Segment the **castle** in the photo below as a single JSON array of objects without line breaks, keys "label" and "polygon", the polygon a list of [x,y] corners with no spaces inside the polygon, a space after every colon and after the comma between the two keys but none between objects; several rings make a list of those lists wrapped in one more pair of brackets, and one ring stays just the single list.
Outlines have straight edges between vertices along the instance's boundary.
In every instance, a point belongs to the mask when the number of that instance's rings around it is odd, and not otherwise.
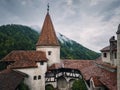
[{"label": "castle", "polygon": [[17,51],[13,51],[3,58],[2,61],[8,63],[7,69],[0,72],[0,90],[18,90],[17,88],[19,84],[23,81],[29,86],[30,90],[45,90],[46,85],[52,85],[55,89],[62,90],[71,90],[72,85],[75,80],[80,78],[84,80],[88,90],[120,90],[120,25],[119,25],[117,33],[117,40],[115,40],[114,36],[109,40],[110,44],[111,45],[106,47],[101,50],[102,54],[102,58],[99,58],[95,60],[61,60],[60,57],[60,45],[56,36],[56,35],[52,21],[49,13],[49,9],[48,8],[47,12],[40,35],[38,41],[36,45],[36,51],[25,51],[21,50]]}]

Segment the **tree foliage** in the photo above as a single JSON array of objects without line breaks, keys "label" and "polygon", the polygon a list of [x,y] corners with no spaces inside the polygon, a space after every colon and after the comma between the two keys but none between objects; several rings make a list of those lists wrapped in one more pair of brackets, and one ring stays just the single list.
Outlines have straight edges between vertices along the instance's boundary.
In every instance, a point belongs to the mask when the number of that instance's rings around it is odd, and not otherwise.
[{"label": "tree foliage", "polygon": [[62,44],[59,40],[61,47],[61,58],[66,59],[77,59],[92,60],[97,58],[101,55],[100,54],[88,49],[88,48],[85,47],[80,44],[76,43],[78,42],[72,41],[72,43],[70,42],[66,42],[66,41],[63,43]]},{"label": "tree foliage", "polygon": [[79,80],[75,80],[73,83],[72,88],[72,90],[87,90],[87,88],[85,84],[84,80],[80,79]]},{"label": "tree foliage", "polygon": [[18,86],[18,90],[30,90],[28,86],[29,85],[27,85],[23,82]]},{"label": "tree foliage", "polygon": [[46,85],[45,90],[55,90],[53,86],[49,84],[50,85]]},{"label": "tree foliage", "polygon": [[28,27],[27,26],[17,25],[11,24],[13,25],[6,25],[0,26],[0,59],[2,58],[6,55],[13,50],[31,50],[35,49],[35,45],[37,41],[39,34],[35,31]]}]

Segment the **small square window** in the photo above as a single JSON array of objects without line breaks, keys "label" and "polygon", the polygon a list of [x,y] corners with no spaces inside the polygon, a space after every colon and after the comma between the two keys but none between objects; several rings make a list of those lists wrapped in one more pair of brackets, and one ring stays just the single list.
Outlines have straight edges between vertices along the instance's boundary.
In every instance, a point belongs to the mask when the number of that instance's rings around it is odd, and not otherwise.
[{"label": "small square window", "polygon": [[106,57],[107,57],[107,53],[103,53],[103,56]]},{"label": "small square window", "polygon": [[39,74],[38,79],[41,79],[41,76]]},{"label": "small square window", "polygon": [[40,65],[44,65],[44,62],[40,62]]},{"label": "small square window", "polygon": [[36,80],[37,79],[37,75],[36,77],[35,75],[33,79]]},{"label": "small square window", "polygon": [[52,52],[50,51],[48,51],[48,55],[51,55]]}]

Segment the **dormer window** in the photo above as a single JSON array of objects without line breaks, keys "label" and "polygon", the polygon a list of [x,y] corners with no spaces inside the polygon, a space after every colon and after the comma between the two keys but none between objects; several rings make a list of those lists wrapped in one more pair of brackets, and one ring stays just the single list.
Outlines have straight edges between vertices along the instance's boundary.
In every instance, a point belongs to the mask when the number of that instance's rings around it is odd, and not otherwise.
[{"label": "dormer window", "polygon": [[51,55],[52,52],[50,51],[48,51],[48,55]]}]

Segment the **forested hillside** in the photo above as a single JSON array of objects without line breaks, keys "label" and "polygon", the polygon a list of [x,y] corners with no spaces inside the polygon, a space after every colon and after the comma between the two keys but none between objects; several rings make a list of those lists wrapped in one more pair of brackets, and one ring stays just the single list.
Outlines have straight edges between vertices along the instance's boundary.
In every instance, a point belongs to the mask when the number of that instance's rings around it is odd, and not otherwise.
[{"label": "forested hillside", "polygon": [[[19,25],[11,24],[13,25],[6,25],[0,26],[0,59],[4,57],[6,55],[13,50],[35,50],[35,45],[38,39],[39,35],[39,33],[27,26]],[[57,34],[60,43],[61,45],[61,58],[64,59],[94,59],[98,57],[99,57],[100,54],[97,53],[88,49],[76,42],[67,38],[61,34],[59,34],[58,36]],[[67,39],[69,40],[66,40]]]},{"label": "forested hillside", "polygon": [[0,26],[0,59],[4,57],[6,55],[13,50],[31,50],[35,49],[35,44],[38,38],[38,33],[30,28],[26,26],[18,25],[2,25],[4,26]]}]

